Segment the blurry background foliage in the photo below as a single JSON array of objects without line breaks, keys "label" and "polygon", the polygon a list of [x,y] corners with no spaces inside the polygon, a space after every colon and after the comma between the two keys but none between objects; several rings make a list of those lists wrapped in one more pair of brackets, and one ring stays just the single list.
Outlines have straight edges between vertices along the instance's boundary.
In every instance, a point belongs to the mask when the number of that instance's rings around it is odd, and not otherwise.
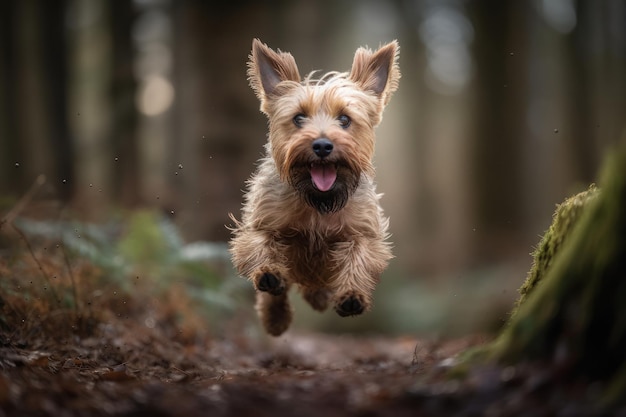
[{"label": "blurry background foliage", "polygon": [[[194,295],[215,307],[251,312],[251,285],[234,276],[225,252],[230,212],[238,216],[244,184],[254,168],[265,141],[266,121],[246,80],[246,62],[253,37],[295,56],[302,74],[315,70],[348,70],[356,47],[399,39],[402,80],[379,128],[375,162],[383,206],[390,219],[396,256],[377,290],[375,311],[364,317],[347,320],[298,308],[296,325],[330,330],[455,333],[496,327],[504,320],[531,263],[530,254],[549,224],[555,204],[592,183],[605,152],[624,135],[626,106],[626,3],[619,0],[546,0],[485,2],[456,0],[331,1],[227,2],[152,0],[28,0],[0,2],[0,213],[7,214],[41,174],[46,180],[14,223],[31,239],[51,239],[68,247],[73,266],[86,259],[105,271],[105,278],[130,285],[134,276],[148,276],[165,289],[182,281]],[[0,239],[0,255],[6,268],[12,246],[21,240]]]},{"label": "blurry background foliage", "polygon": [[156,293],[167,291],[168,287],[173,284],[183,284],[189,291],[190,296],[207,302],[208,307],[220,307],[232,311],[235,307],[229,293],[243,286],[238,281],[225,278],[232,274],[229,258],[225,244],[204,242],[188,244],[184,243],[178,231],[170,220],[153,211],[139,210],[131,213],[126,221],[112,220],[104,224],[94,224],[77,222],[41,221],[18,219],[15,223],[16,227],[25,234],[25,240],[38,239],[42,242],[56,242],[56,246],[62,245],[68,252],[69,261],[87,260],[100,269],[100,273],[126,291],[131,291],[136,279],[146,279],[155,287]]}]

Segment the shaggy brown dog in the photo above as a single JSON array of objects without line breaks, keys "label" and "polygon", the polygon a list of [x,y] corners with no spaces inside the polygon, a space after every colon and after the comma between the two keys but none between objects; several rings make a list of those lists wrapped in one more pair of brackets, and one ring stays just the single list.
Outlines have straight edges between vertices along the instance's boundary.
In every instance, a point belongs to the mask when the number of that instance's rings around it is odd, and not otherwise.
[{"label": "shaggy brown dog", "polygon": [[400,75],[397,62],[399,45],[394,41],[374,51],[364,48],[357,49],[350,73],[330,72],[316,79],[313,72],[302,80],[292,54],[272,50],[255,38],[253,42],[248,71],[249,81],[261,103],[260,109],[269,118],[269,140],[258,170],[249,181],[241,221],[236,221],[230,246],[233,262],[239,273],[253,281],[257,292],[257,311],[266,331],[273,335],[281,335],[289,326],[292,316],[287,293],[292,283],[298,286],[304,298],[314,309],[322,311],[331,303],[340,316],[358,315],[371,308],[373,291],[392,254],[387,237],[388,220],[383,214],[373,180],[374,128],[381,122],[383,109],[396,89]]}]

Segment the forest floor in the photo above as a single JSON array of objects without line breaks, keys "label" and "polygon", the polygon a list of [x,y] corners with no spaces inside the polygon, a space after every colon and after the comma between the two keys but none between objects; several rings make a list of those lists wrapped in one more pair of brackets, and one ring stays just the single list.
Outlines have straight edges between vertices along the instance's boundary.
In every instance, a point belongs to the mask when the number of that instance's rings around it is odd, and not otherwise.
[{"label": "forest floor", "polygon": [[5,333],[0,351],[0,416],[326,416],[498,416],[519,415],[550,416],[554,415],[573,416],[608,415],[597,412],[583,399],[590,394],[587,385],[555,390],[549,373],[535,369],[535,375],[512,368],[489,367],[477,370],[464,380],[445,377],[446,359],[480,340],[469,338],[438,344],[406,338],[367,337],[363,338],[314,334],[288,336],[262,346],[251,344],[244,338],[227,339],[191,346],[184,346],[165,337],[113,324],[103,324],[98,335],[58,344],[43,341],[8,341]]},{"label": "forest floor", "polygon": [[437,346],[407,338],[352,337],[317,334],[287,336],[260,346],[242,338],[225,339],[192,346],[184,346],[165,337],[161,338],[140,329],[130,330],[107,324],[100,335],[60,344],[5,343],[0,350],[0,415],[28,416],[33,415],[68,416],[98,415],[151,416],[275,416],[279,415],[316,416],[414,415],[417,410],[429,415],[447,415],[451,412],[485,409],[486,403],[463,400],[458,384],[442,381],[427,386],[419,383],[426,373],[437,364],[436,355],[448,356],[468,345],[469,340],[457,341]]},{"label": "forest floor", "polygon": [[[134,279],[112,279],[114,268],[79,245],[71,253],[69,237],[58,243],[5,229],[0,238],[0,416],[326,416],[498,416],[503,415],[562,416],[604,415],[594,407],[602,385],[569,379],[553,367],[527,364],[512,366],[485,364],[462,369],[454,367],[456,354],[488,342],[488,338],[480,335],[443,340],[433,340],[411,336],[332,334],[294,329],[275,339],[261,333],[248,305],[248,314],[238,314],[236,310],[219,314],[197,313],[197,302],[187,290],[179,284],[167,285],[137,275]],[[153,277],[165,269],[170,277],[177,274],[171,263],[151,271]],[[82,241],[87,238],[87,230],[74,231]]]},{"label": "forest floor", "polygon": [[[565,381],[548,367],[483,365],[455,376],[450,370],[456,354],[486,341],[478,336],[438,342],[411,337],[355,336],[314,333],[291,333],[275,339],[259,335],[247,335],[235,329],[217,338],[180,333],[164,315],[154,323],[147,320],[136,299],[126,304],[126,313],[134,309],[138,314],[124,316],[106,311],[98,313],[99,321],[77,323],[71,315],[60,313],[58,317],[28,317],[34,324],[15,327],[4,314],[0,336],[0,416],[326,416],[502,416],[506,415],[563,416],[605,415],[593,408],[594,385]],[[23,305],[7,298],[2,300],[4,311],[27,313]]]}]

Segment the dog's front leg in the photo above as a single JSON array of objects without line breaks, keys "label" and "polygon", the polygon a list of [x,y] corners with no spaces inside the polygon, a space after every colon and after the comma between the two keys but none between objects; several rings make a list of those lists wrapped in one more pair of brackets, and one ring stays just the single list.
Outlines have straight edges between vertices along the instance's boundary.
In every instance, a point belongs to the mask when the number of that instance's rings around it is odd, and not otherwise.
[{"label": "dog's front leg", "polygon": [[287,279],[288,274],[285,245],[280,243],[268,232],[251,228],[249,229],[239,229],[230,243],[230,249],[232,256],[233,264],[241,275],[251,280],[258,291],[265,292],[278,296],[284,293],[288,287]]},{"label": "dog's front leg", "polygon": [[287,295],[290,284],[287,265],[285,245],[279,242],[268,232],[252,229],[239,229],[231,242],[231,251],[234,264],[239,273],[252,281],[257,291],[257,297],[256,309],[260,319],[268,333],[277,336],[283,333],[290,325],[292,318],[292,312]]},{"label": "dog's front leg", "polygon": [[334,274],[330,284],[334,291],[334,299],[335,311],[341,316],[349,316],[361,314],[371,308],[373,292],[379,280],[380,275],[387,265],[388,261],[392,256],[389,244],[382,239],[370,239],[363,237],[358,237],[353,241],[337,243],[332,251],[333,266]]}]

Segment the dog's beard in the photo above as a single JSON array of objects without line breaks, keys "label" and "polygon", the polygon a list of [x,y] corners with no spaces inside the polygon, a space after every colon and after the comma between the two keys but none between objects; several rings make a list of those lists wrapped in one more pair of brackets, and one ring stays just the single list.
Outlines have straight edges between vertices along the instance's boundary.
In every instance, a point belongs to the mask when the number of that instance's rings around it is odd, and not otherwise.
[{"label": "dog's beard", "polygon": [[358,187],[360,179],[360,174],[355,172],[345,165],[337,164],[336,168],[337,174],[336,180],[330,189],[326,191],[320,191],[315,185],[311,175],[311,169],[310,165],[300,164],[291,168],[289,178],[290,183],[306,203],[323,214],[336,212],[342,209],[347,203],[349,199]]}]

